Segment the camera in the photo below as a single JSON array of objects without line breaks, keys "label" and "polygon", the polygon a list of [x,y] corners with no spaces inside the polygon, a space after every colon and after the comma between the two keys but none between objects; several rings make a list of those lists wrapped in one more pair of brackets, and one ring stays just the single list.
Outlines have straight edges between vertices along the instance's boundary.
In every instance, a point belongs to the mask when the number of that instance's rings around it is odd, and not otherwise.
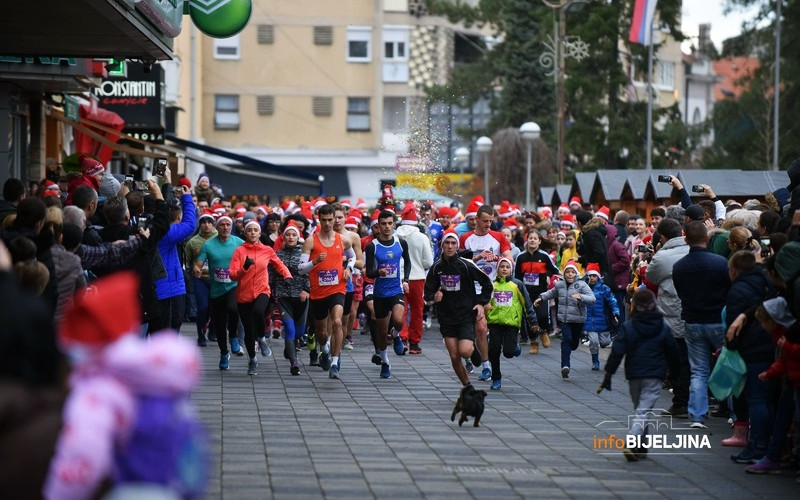
[{"label": "camera", "polygon": [[637,245],[636,250],[637,253],[641,252],[642,253],[647,253],[649,250],[648,246],[644,244],[639,244],[641,245]]},{"label": "camera", "polygon": [[163,176],[165,172],[168,165],[168,159],[165,157],[157,157],[155,164],[155,174],[158,176]]},{"label": "camera", "polygon": [[703,193],[705,192],[705,188],[700,185],[693,185],[691,189],[692,189],[692,192],[699,193]]},{"label": "camera", "polygon": [[145,181],[135,181],[134,185],[135,189],[136,190],[145,192],[149,192],[149,186],[147,182]]},{"label": "camera", "polygon": [[667,183],[671,183],[672,181],[672,176],[670,175],[659,175],[657,179],[659,181],[657,182]]}]

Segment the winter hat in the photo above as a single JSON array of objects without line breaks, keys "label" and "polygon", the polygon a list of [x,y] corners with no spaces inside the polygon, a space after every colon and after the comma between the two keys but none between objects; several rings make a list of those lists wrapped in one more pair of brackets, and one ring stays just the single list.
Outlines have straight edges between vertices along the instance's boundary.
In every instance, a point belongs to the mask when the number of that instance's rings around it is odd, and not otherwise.
[{"label": "winter hat", "polygon": [[560,215],[564,214],[568,214],[571,212],[568,204],[566,203],[561,203],[557,209],[557,213]]},{"label": "winter hat", "polygon": [[350,209],[352,205],[349,199],[342,199],[344,200],[340,200],[339,203],[348,209]]},{"label": "winter hat", "polygon": [[498,210],[500,218],[505,219],[509,217],[513,214],[513,208],[508,200],[503,200]]},{"label": "winter hat", "polygon": [[251,226],[259,227],[259,231],[261,228],[260,223],[254,218],[253,218],[244,223],[244,228],[246,231],[246,229]]},{"label": "winter hat", "polygon": [[102,163],[95,159],[89,156],[83,156],[80,161],[81,169],[83,174],[88,176],[92,176],[104,172],[105,168]]},{"label": "winter hat", "polygon": [[572,208],[574,204],[575,206],[576,204],[577,208],[581,208],[582,206],[581,200],[579,197],[575,196],[570,199],[569,203],[569,207]]},{"label": "winter hat", "polygon": [[258,212],[262,213],[266,216],[269,215],[270,212],[269,207],[268,207],[264,205],[259,205],[258,207],[257,205],[256,212]]},{"label": "winter hat", "polygon": [[218,216],[227,214],[227,210],[224,205],[220,204],[222,203],[218,203],[213,205],[212,205],[211,209],[214,213],[218,215]]},{"label": "winter hat", "polygon": [[610,209],[606,206],[604,205],[599,208],[596,215],[604,219],[608,222],[610,217]]},{"label": "winter hat", "polygon": [[370,228],[371,228],[377,224],[379,216],[382,210],[378,208],[376,208],[373,212],[371,216],[370,224]]},{"label": "winter hat", "polygon": [[553,213],[552,209],[549,206],[540,207],[539,214],[542,219],[552,219]]},{"label": "winter hat", "polygon": [[563,225],[569,225],[572,229],[576,226],[575,222],[575,218],[573,214],[563,214],[561,217],[560,223],[563,227]]},{"label": "winter hat", "polygon": [[345,221],[344,226],[346,229],[357,229],[359,225],[360,220],[358,217],[352,216],[348,216]]},{"label": "winter hat", "polygon": [[468,205],[465,213],[465,217],[477,216],[477,212],[482,203],[481,203],[474,201]]},{"label": "winter hat", "polygon": [[58,184],[51,180],[47,179],[42,182],[42,187],[46,190],[60,191],[60,186],[59,188]]},{"label": "winter hat", "polygon": [[564,272],[568,269],[573,269],[576,273],[579,277],[580,276],[580,272],[575,261],[574,260],[570,260],[565,266],[563,272]]},{"label": "winter hat", "polygon": [[684,216],[689,218],[694,221],[703,221],[705,217],[704,210],[698,204],[693,204],[688,206],[685,211]]},{"label": "winter hat", "polygon": [[199,184],[202,179],[204,178],[210,182],[210,177],[205,173],[200,173],[197,180],[195,184]]},{"label": "winter hat", "polygon": [[649,312],[656,311],[656,298],[653,292],[648,289],[644,288],[637,291],[633,296],[632,300],[633,312]]},{"label": "winter hat", "polygon": [[69,347],[76,344],[94,347],[102,347],[115,341],[124,335],[137,332],[140,326],[139,280],[135,273],[127,271],[112,274],[96,281],[86,291],[77,294],[65,313],[61,322],[59,332],[59,340],[62,346]]},{"label": "winter hat", "polygon": [[198,223],[202,222],[205,219],[209,219],[212,223],[215,221],[215,217],[214,212],[208,209],[207,209],[202,212],[198,218]]},{"label": "winter hat", "polygon": [[246,213],[247,213],[247,209],[243,206],[238,206],[235,210],[236,216],[236,220],[239,221],[243,220]]},{"label": "winter hat", "polygon": [[178,185],[188,187],[186,188],[191,188],[192,186],[191,181],[185,176],[181,176],[178,180]]},{"label": "winter hat", "polygon": [[786,328],[791,327],[796,321],[796,320],[789,311],[788,305],[784,297],[777,297],[764,301],[762,304],[765,310],[774,322]]},{"label": "winter hat", "polygon": [[519,225],[514,217],[509,217],[504,220],[503,225],[503,226],[508,228],[512,230],[516,230],[519,229]]},{"label": "winter hat", "polygon": [[406,203],[401,215],[401,225],[416,225],[419,220],[413,203]]},{"label": "winter hat", "polygon": [[243,224],[246,226],[249,222],[254,221],[258,222],[257,218],[255,213],[251,211],[246,211],[243,216],[242,219]]},{"label": "winter hat", "polygon": [[294,209],[297,207],[296,203],[293,201],[287,200],[280,204],[281,208],[286,214],[290,214],[294,213]]},{"label": "winter hat", "polygon": [[501,257],[498,261],[498,266],[499,268],[499,264],[504,261],[509,263],[510,266],[513,272],[514,266],[514,265],[513,261],[509,258],[505,257]]},{"label": "winter hat", "polygon": [[326,200],[322,198],[318,198],[312,205],[312,209],[315,211],[327,204]]},{"label": "winter hat", "polygon": [[301,242],[303,240],[303,236],[296,223],[294,220],[289,220],[286,226],[283,231],[284,235],[287,231],[292,230],[296,232]]},{"label": "winter hat", "polygon": [[356,208],[361,209],[367,209],[368,207],[366,201],[362,198],[357,199]]},{"label": "winter hat", "polygon": [[592,214],[588,211],[582,210],[577,213],[575,217],[577,220],[582,226],[586,224],[592,219]]},{"label": "winter hat", "polygon": [[454,231],[448,231],[443,234],[442,239],[442,245],[446,239],[451,238],[455,240],[457,245],[459,244],[459,239],[458,234]]},{"label": "winter hat", "polygon": [[233,223],[232,218],[226,215],[221,215],[215,222],[215,226],[217,226],[222,222],[227,221],[227,222],[232,224]]},{"label": "winter hat", "polygon": [[589,263],[588,265],[587,263],[585,275],[587,276],[592,275],[596,275],[597,277],[601,277],[600,269],[598,263]]}]

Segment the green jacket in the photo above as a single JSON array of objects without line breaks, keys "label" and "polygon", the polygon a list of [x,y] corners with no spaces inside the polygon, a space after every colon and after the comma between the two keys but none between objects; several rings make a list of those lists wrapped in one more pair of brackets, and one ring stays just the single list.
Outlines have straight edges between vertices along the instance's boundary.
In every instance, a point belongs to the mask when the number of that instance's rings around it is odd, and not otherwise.
[{"label": "green jacket", "polygon": [[529,296],[526,289],[522,283],[512,277],[506,278],[498,276],[493,283],[494,287],[490,303],[491,307],[487,314],[487,324],[521,327],[523,318],[527,314],[529,327],[537,324],[536,316]]}]

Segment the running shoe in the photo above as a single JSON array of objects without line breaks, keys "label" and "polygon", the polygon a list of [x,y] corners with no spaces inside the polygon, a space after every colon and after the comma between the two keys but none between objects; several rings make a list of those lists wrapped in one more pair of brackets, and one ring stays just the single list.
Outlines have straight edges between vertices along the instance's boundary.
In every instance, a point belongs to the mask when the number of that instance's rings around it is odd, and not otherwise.
[{"label": "running shoe", "polygon": [[474,369],[474,365],[472,363],[470,359],[465,359],[465,368],[468,374],[469,373],[473,373]]},{"label": "running shoe", "polygon": [[256,358],[251,358],[248,364],[248,369],[247,374],[253,376],[253,375],[257,375],[258,367],[258,362]]},{"label": "running shoe", "polygon": [[521,345],[519,344],[517,344],[515,348],[514,357],[519,357],[521,354]]},{"label": "running shoe", "polygon": [[490,387],[491,390],[500,390],[502,385],[501,382],[501,380],[493,380]]},{"label": "running shoe", "polygon": [[290,363],[290,374],[294,376],[299,375],[300,371],[300,369],[297,361],[293,359]]},{"label": "running shoe", "polygon": [[324,353],[324,352],[319,355],[319,364],[320,368],[326,371],[328,371],[331,367],[331,357],[329,353]]},{"label": "running shoe", "polygon": [[392,376],[390,369],[390,365],[385,363],[381,363],[381,365],[380,378],[387,379],[391,378]]},{"label": "running shoe", "polygon": [[314,350],[313,349],[310,353],[309,360],[309,364],[312,366],[319,366],[318,357],[318,352]]},{"label": "running shoe", "polygon": [[220,355],[219,368],[221,370],[228,370],[229,368],[229,364],[230,354],[226,354],[224,355]]},{"label": "running shoe", "polygon": [[561,372],[561,374],[562,378],[566,379],[570,378],[569,377],[570,368],[565,366],[566,367],[562,367]]},{"label": "running shoe", "polygon": [[242,356],[244,355],[244,351],[240,345],[237,337],[233,337],[230,341],[231,348],[231,352],[236,355],[238,356]]},{"label": "running shoe", "polygon": [[346,339],[343,345],[343,349],[348,350],[353,350],[354,348],[352,342]]},{"label": "running shoe", "polygon": [[272,351],[270,347],[269,341],[267,340],[266,336],[259,338],[258,344],[261,352],[262,357],[267,357],[272,355]]},{"label": "running shoe", "polygon": [[402,339],[398,333],[397,335],[393,337],[393,348],[396,355],[405,355],[405,346]]},{"label": "running shoe", "polygon": [[419,344],[410,344],[409,349],[409,353],[412,354],[421,354],[422,350]]},{"label": "running shoe", "polygon": [[704,423],[697,421],[693,422],[692,423],[691,421],[690,428],[697,429],[706,429],[708,428]]},{"label": "running shoe", "polygon": [[329,378],[332,379],[339,379],[339,373],[340,369],[338,365],[331,365],[330,369],[329,370]]},{"label": "running shoe", "polygon": [[306,341],[306,346],[310,351],[314,351],[316,348],[316,340],[314,335],[308,335],[308,337]]},{"label": "running shoe", "polygon": [[781,466],[778,461],[774,461],[765,456],[758,461],[754,464],[744,469],[747,473],[756,474],[781,474]]},{"label": "running shoe", "polygon": [[276,339],[280,338],[282,325],[282,321],[280,320],[276,320],[273,322],[272,329],[272,335],[274,339]]},{"label": "running shoe", "polygon": [[483,368],[481,374],[478,378],[478,380],[483,381],[487,381],[491,379],[491,369],[487,367],[488,368]]}]

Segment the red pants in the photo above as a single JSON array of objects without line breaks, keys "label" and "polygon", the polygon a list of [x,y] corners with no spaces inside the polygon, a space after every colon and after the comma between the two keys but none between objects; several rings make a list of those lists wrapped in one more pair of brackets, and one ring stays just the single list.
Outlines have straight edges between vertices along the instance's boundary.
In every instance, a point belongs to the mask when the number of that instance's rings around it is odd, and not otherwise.
[{"label": "red pants", "polygon": [[404,326],[402,334],[402,338],[407,338],[410,344],[418,344],[422,341],[424,300],[423,299],[425,279],[420,280],[413,280],[409,281],[409,293],[405,294],[404,298],[406,307],[406,314],[404,318]]}]

